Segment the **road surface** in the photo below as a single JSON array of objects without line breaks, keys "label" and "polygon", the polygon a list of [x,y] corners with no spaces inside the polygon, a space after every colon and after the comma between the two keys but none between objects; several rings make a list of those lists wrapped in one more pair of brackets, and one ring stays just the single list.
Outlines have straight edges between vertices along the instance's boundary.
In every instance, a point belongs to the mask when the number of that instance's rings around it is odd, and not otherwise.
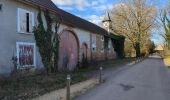
[{"label": "road surface", "polygon": [[111,70],[104,76],[105,82],[102,84],[93,89],[90,90],[75,99],[76,100],[170,100],[170,69],[166,68],[162,60],[158,58],[149,58],[133,66],[127,66],[120,69],[115,70]]}]

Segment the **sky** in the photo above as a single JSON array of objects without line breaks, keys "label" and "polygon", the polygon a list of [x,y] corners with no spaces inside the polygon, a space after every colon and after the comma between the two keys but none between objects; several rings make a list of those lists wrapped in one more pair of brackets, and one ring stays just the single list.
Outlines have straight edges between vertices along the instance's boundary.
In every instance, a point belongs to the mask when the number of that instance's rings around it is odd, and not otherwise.
[{"label": "sky", "polygon": [[[101,26],[101,21],[103,20],[104,16],[105,13],[107,9],[111,9],[114,5],[115,6],[120,3],[120,0],[52,0],[57,6],[58,7],[70,13],[80,17],[91,22],[100,26]],[[168,1],[169,0],[152,0],[152,4],[153,3],[159,8],[163,8],[161,7],[165,6]],[[161,44],[163,41],[164,40],[160,38],[158,34],[160,33],[156,32],[155,31],[155,35],[153,35],[152,40],[155,41],[156,44]]]},{"label": "sky", "polygon": [[106,9],[112,8],[113,4],[115,4],[119,3],[118,0],[52,0],[58,7],[68,12],[78,16],[89,21],[98,25],[102,23],[99,23],[102,21],[104,13],[105,13]]}]

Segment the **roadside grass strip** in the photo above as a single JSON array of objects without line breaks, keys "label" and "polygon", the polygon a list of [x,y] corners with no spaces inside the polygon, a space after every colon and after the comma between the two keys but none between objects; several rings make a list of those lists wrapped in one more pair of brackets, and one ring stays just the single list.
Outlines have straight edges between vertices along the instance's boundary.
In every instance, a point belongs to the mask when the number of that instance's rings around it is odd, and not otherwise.
[{"label": "roadside grass strip", "polygon": [[120,66],[128,64],[130,62],[132,62],[136,59],[132,58],[127,58],[123,59],[116,59],[98,62],[81,68],[73,72],[61,73],[59,72],[55,74],[51,74],[47,75],[43,73],[30,75],[30,76],[25,75],[25,78],[24,76],[19,78],[6,79],[0,78],[0,100],[23,100],[30,99],[41,96],[48,93],[64,88],[66,85],[66,75],[69,74],[71,75],[71,85],[86,81],[90,79],[92,77],[91,74],[94,71],[98,71],[100,67],[103,67],[105,69],[109,68],[113,68],[120,67]]},{"label": "roadside grass strip", "polygon": [[170,68],[170,56],[165,56],[164,59],[164,64],[168,67]]}]

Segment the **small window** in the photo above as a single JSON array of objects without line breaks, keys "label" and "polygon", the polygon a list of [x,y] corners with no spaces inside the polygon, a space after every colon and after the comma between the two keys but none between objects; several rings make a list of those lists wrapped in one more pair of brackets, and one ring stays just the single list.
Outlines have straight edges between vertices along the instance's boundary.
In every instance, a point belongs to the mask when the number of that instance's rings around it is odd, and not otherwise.
[{"label": "small window", "polygon": [[32,33],[34,25],[34,16],[33,12],[27,11],[23,9],[18,8],[18,32],[21,33]]},{"label": "small window", "polygon": [[35,61],[36,55],[35,51],[36,53],[35,44],[36,43],[29,43],[21,42],[17,42],[17,51],[18,65],[19,68],[32,67],[36,66]]}]

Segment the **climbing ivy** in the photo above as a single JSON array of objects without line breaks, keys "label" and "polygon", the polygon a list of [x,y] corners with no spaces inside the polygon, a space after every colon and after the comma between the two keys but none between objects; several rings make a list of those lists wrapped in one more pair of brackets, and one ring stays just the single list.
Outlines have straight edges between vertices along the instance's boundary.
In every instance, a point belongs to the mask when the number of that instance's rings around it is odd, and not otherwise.
[{"label": "climbing ivy", "polygon": [[37,17],[38,22],[39,22],[37,26],[33,28],[35,29],[33,30],[36,42],[37,47],[38,45],[39,50],[42,60],[43,63],[45,68],[46,68],[47,73],[52,73],[57,72],[58,66],[58,55],[59,43],[59,39],[58,32],[57,34],[60,24],[60,23],[58,20],[56,23],[55,32],[56,30],[55,34],[52,30],[52,25],[53,19],[51,18],[48,10],[46,10],[44,15],[47,23],[47,29],[44,28],[44,24],[43,23],[41,10],[40,10]]}]

